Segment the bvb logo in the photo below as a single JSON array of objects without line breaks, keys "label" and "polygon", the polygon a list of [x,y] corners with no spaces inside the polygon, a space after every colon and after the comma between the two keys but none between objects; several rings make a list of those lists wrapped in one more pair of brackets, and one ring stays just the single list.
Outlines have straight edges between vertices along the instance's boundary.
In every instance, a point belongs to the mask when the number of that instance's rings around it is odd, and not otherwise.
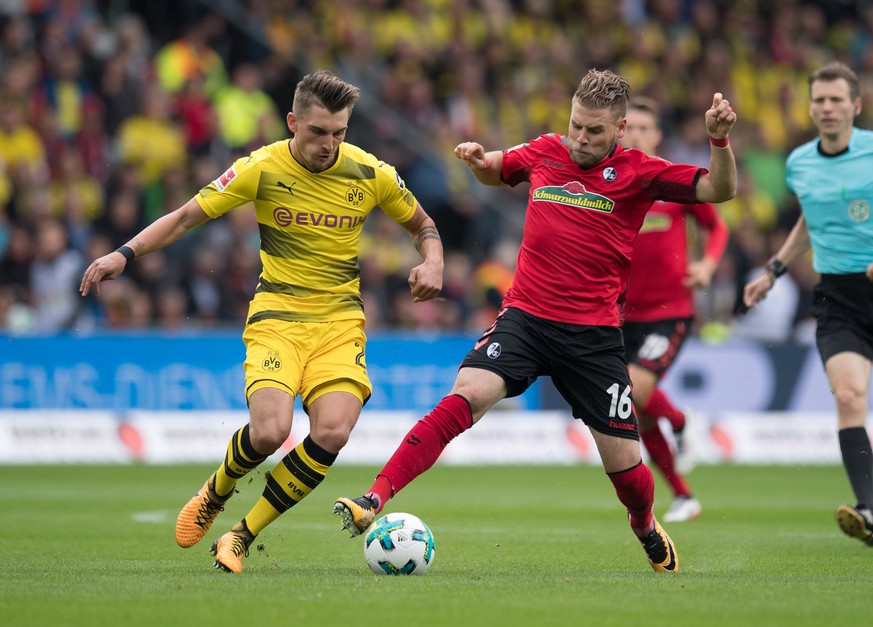
[{"label": "bvb logo", "polygon": [[347,202],[350,206],[355,207],[359,207],[364,202],[365,196],[364,192],[360,187],[354,186],[350,186],[347,192]]},{"label": "bvb logo", "polygon": [[263,363],[264,369],[270,372],[274,372],[281,369],[282,365],[279,355],[277,351],[268,351]]},{"label": "bvb logo", "polygon": [[855,200],[849,204],[848,211],[849,216],[853,221],[858,223],[867,221],[870,216],[870,208],[867,202],[863,200]]}]

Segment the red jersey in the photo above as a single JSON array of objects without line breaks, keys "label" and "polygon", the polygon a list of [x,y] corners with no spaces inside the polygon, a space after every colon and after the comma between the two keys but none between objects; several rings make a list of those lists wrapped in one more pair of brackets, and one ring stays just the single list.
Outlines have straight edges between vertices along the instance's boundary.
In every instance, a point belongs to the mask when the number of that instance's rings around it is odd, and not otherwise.
[{"label": "red jersey", "polygon": [[706,170],[695,166],[674,164],[632,148],[616,146],[613,152],[592,168],[583,170],[572,161],[563,136],[549,134],[504,151],[501,179],[512,187],[526,180],[531,184],[523,235],[513,282],[503,301],[504,306],[518,308],[532,315],[553,321],[581,325],[619,326],[621,322],[617,301],[629,278],[631,254],[636,236],[650,207],[656,199],[694,203],[697,178]]},{"label": "red jersey", "polygon": [[716,208],[709,204],[681,204],[657,201],[647,214],[634,246],[630,277],[625,306],[625,320],[631,322],[649,322],[674,318],[685,318],[694,316],[693,288],[683,286],[688,262],[687,215],[692,215],[700,228],[707,232],[705,255],[718,263],[723,255],[728,239],[728,229],[718,215]]}]

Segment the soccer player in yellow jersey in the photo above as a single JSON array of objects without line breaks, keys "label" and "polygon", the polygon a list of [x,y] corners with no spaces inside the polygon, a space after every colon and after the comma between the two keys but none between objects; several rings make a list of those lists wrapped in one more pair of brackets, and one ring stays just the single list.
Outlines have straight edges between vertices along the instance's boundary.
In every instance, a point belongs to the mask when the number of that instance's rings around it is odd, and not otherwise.
[{"label": "soccer player in yellow jersey", "polygon": [[408,281],[414,302],[433,300],[442,289],[443,250],[436,226],[391,166],[344,140],[352,110],[359,96],[359,89],[325,70],[306,75],[297,85],[287,123],[293,138],[267,145],[240,159],[179,209],[158,219],[117,250],[94,261],[83,274],[80,292],[99,291],[99,282],[117,278],[130,260],[174,243],[189,230],[246,203],[253,202],[260,229],[263,270],[251,304],[243,337],[246,348],[245,372],[250,421],[231,436],[224,461],[177,516],[176,542],[185,549],[200,541],[234,492],[235,483],[276,451],[290,434],[295,397],[299,394],[310,421],[309,435],[267,474],[264,493],[246,516],[212,544],[216,567],[239,574],[250,543],[266,526],[317,488],[347,440],[371,391],[365,360],[366,337],[357,256],[364,218],[377,206],[407,230],[424,262],[411,269]]}]

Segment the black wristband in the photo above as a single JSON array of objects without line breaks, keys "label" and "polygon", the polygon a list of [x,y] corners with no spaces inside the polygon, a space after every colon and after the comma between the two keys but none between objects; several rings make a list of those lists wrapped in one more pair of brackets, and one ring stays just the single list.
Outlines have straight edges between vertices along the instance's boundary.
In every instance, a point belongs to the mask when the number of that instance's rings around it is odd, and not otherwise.
[{"label": "black wristband", "polygon": [[131,262],[135,258],[135,254],[132,248],[126,245],[122,245],[113,252],[117,252],[121,254],[125,257],[127,263]]},{"label": "black wristband", "polygon": [[786,273],[788,269],[787,266],[780,261],[776,257],[772,257],[766,264],[765,269],[773,275],[774,279],[777,279]]}]

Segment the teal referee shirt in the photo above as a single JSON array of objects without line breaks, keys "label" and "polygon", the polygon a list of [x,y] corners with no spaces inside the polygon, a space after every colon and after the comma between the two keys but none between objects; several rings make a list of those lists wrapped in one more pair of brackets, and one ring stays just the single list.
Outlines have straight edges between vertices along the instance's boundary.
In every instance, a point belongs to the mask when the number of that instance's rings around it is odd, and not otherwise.
[{"label": "teal referee shirt", "polygon": [[854,128],[847,149],[835,155],[826,155],[820,151],[818,138],[800,146],[790,153],[786,163],[786,185],[797,196],[806,221],[813,253],[813,267],[818,273],[829,274],[864,273],[873,258],[873,217],[870,212],[873,207],[873,131]]}]

